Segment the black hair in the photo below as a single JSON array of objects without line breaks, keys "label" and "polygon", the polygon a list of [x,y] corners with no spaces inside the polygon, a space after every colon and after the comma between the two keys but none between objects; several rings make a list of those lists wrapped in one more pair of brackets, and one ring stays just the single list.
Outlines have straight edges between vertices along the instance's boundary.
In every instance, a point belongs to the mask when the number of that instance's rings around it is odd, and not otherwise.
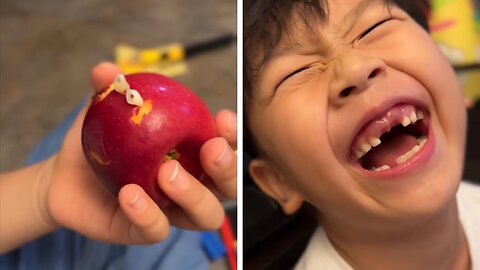
[{"label": "black hair", "polygon": [[[284,34],[288,34],[292,16],[296,13],[303,19],[306,26],[308,27],[314,22],[324,23],[327,18],[327,13],[324,0],[244,0],[243,20],[244,24],[243,70],[244,92],[244,149],[249,156],[254,158],[259,156],[260,150],[252,135],[251,131],[248,124],[248,112],[252,98],[252,82],[255,77],[256,68],[252,65],[252,58],[259,56],[254,54],[259,51],[262,53],[263,60],[267,59]],[[389,6],[393,4],[404,10],[419,24],[428,31],[426,13],[429,7],[427,0],[384,0]]]}]

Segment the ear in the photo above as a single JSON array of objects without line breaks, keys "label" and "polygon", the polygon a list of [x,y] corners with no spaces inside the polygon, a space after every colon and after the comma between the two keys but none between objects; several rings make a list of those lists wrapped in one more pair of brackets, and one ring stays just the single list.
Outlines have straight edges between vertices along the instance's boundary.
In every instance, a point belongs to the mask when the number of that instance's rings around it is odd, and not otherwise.
[{"label": "ear", "polygon": [[250,162],[249,171],[254,181],[261,190],[269,196],[276,200],[281,206],[284,212],[289,215],[294,213],[303,205],[303,199],[299,193],[288,184],[268,161],[261,159],[255,159]]}]

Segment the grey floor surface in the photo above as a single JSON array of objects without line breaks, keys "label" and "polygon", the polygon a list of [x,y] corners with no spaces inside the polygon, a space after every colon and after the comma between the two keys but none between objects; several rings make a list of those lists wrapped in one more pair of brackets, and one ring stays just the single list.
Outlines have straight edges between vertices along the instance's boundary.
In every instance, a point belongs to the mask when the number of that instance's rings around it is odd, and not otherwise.
[{"label": "grey floor surface", "polygon": [[[20,167],[24,164],[27,155],[40,139],[65,119],[68,115],[91,91],[89,74],[92,66],[101,61],[113,59],[114,45],[124,43],[145,48],[177,42],[189,44],[205,41],[227,33],[236,33],[236,2],[231,0],[176,1],[146,0],[129,1],[125,0],[112,1],[102,0],[44,0],[40,1],[28,0],[0,0],[0,171],[5,171]],[[190,58],[187,62],[189,72],[176,79],[193,89],[205,100],[214,113],[222,108],[236,109],[236,43],[226,47]]]}]

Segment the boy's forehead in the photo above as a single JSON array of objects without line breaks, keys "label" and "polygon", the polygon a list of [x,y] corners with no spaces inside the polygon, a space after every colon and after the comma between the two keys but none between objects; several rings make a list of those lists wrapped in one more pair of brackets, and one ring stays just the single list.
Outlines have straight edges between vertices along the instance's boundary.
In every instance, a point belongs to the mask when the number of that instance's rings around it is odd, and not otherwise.
[{"label": "boy's forehead", "polygon": [[330,32],[337,33],[340,37],[344,37],[351,31],[358,20],[369,8],[380,4],[385,7],[387,0],[348,0],[344,1],[328,0],[326,3],[326,18],[305,18],[305,14],[301,13],[299,7],[293,10],[289,27],[282,36],[279,43],[273,49],[268,58],[272,58],[287,54],[303,45],[300,41],[317,42],[321,45],[323,40],[322,35],[322,28],[326,27],[330,28]]},{"label": "boy's forehead", "polygon": [[343,32],[347,32],[351,30],[360,17],[371,7],[380,5],[385,6],[387,2],[386,0],[354,0],[340,1],[330,0],[326,2],[328,3],[327,24],[332,27],[336,31]]},{"label": "boy's forehead", "polygon": [[387,2],[386,0],[349,0],[343,1],[329,0],[325,2],[326,6],[326,18],[312,17],[306,17],[297,6],[293,11],[287,28],[280,38],[278,43],[273,47],[271,51],[257,54],[253,61],[256,65],[257,75],[261,76],[267,66],[275,59],[295,52],[304,51],[308,52],[312,50],[310,47],[315,47],[315,51],[324,52],[328,50],[328,45],[322,33],[323,27],[328,27],[330,32],[335,33],[340,37],[344,37],[351,31],[358,20],[369,8],[375,5],[381,4],[385,6]]}]

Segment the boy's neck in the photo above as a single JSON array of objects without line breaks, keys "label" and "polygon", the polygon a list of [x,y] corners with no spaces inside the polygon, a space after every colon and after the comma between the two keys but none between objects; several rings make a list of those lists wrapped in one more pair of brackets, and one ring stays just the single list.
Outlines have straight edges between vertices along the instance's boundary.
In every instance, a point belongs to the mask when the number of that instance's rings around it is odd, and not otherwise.
[{"label": "boy's neck", "polygon": [[424,222],[413,221],[407,225],[389,226],[385,228],[376,227],[358,228],[330,221],[322,217],[322,224],[332,244],[339,254],[356,270],[367,269],[371,270],[382,269],[410,269],[465,270],[470,269],[470,262],[467,241],[459,218],[456,201],[454,199],[442,213]]}]

